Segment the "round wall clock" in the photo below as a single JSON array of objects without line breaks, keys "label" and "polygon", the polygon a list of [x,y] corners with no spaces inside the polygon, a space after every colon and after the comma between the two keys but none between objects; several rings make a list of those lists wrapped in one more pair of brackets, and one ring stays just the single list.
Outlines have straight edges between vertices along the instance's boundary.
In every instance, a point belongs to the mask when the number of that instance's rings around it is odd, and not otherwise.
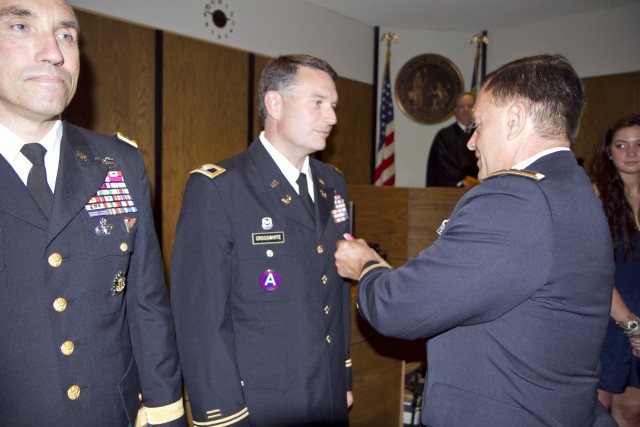
[{"label": "round wall clock", "polygon": [[438,123],[452,116],[457,95],[464,91],[464,84],[459,70],[451,61],[444,57],[436,54],[424,54],[415,57],[410,60],[402,67],[397,76],[395,86],[395,97],[401,111],[409,118],[419,123],[428,124]]},{"label": "round wall clock", "polygon": [[219,39],[226,39],[233,31],[233,27],[235,23],[233,11],[229,8],[227,1],[221,0],[207,0],[204,6],[204,10],[203,14],[205,21],[204,25],[211,35]]}]

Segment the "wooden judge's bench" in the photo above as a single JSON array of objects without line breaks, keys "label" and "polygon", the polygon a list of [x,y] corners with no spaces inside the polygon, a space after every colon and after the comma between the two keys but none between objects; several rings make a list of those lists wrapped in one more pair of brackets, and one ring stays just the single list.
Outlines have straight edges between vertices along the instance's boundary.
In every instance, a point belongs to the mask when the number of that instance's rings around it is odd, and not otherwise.
[{"label": "wooden judge's bench", "polygon": [[[448,218],[455,205],[466,190],[455,188],[436,187],[416,188],[383,187],[367,185],[349,185],[349,200],[354,203],[353,219],[355,236],[366,240],[370,244],[377,244],[392,266],[398,267],[427,247],[438,237],[436,232],[442,221]],[[408,366],[414,367],[425,359],[425,341],[407,341],[388,338],[378,334],[357,313],[355,307],[356,289],[354,285],[352,292],[351,356],[353,365],[353,380],[354,404],[350,411],[350,427],[399,427],[403,426],[404,376]]]}]

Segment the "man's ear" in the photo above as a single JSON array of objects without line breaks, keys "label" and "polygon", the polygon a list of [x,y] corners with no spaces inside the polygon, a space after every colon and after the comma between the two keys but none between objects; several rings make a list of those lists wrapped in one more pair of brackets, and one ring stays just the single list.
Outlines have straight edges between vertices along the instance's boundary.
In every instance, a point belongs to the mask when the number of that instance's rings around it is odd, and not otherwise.
[{"label": "man's ear", "polygon": [[264,96],[264,104],[268,115],[277,121],[280,117],[282,108],[282,97],[280,93],[276,91],[267,91]]},{"label": "man's ear", "polygon": [[524,129],[526,122],[528,118],[528,111],[524,103],[520,102],[516,102],[509,106],[507,114],[508,120],[507,138],[511,140],[515,139]]}]

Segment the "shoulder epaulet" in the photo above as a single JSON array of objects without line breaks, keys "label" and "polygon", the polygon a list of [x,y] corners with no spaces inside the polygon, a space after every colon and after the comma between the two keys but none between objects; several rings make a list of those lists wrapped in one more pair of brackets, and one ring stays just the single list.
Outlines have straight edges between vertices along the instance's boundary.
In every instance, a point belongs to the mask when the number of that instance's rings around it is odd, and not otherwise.
[{"label": "shoulder epaulet", "polygon": [[196,169],[192,170],[189,174],[200,173],[212,179],[226,171],[226,169],[214,164],[205,164]]},{"label": "shoulder epaulet", "polygon": [[124,135],[122,134],[124,133],[117,131],[114,135],[117,139],[124,142],[137,149],[138,147],[136,141],[129,138]]},{"label": "shoulder epaulet", "polygon": [[492,173],[483,178],[482,181],[495,177],[505,175],[512,175],[519,176],[527,178],[534,180],[538,182],[544,179],[545,175],[540,173],[531,171],[515,169],[503,169],[505,170],[500,170]]},{"label": "shoulder epaulet", "polygon": [[339,169],[333,165],[331,164],[327,164],[332,168],[336,171],[336,172],[342,176],[344,176],[344,173]]}]

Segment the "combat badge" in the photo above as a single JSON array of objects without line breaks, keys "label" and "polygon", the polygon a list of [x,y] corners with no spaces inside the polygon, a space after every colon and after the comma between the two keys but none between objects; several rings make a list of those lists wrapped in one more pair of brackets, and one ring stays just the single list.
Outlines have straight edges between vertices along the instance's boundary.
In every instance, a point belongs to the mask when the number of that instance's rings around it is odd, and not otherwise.
[{"label": "combat badge", "polygon": [[106,218],[101,218],[100,221],[99,225],[95,227],[95,231],[96,235],[103,236],[109,235],[111,234],[113,230],[113,226],[112,224],[108,224]]},{"label": "combat badge", "polygon": [[271,217],[264,217],[261,222],[262,224],[262,229],[265,230],[270,230],[272,227],[273,229],[273,222]]}]

